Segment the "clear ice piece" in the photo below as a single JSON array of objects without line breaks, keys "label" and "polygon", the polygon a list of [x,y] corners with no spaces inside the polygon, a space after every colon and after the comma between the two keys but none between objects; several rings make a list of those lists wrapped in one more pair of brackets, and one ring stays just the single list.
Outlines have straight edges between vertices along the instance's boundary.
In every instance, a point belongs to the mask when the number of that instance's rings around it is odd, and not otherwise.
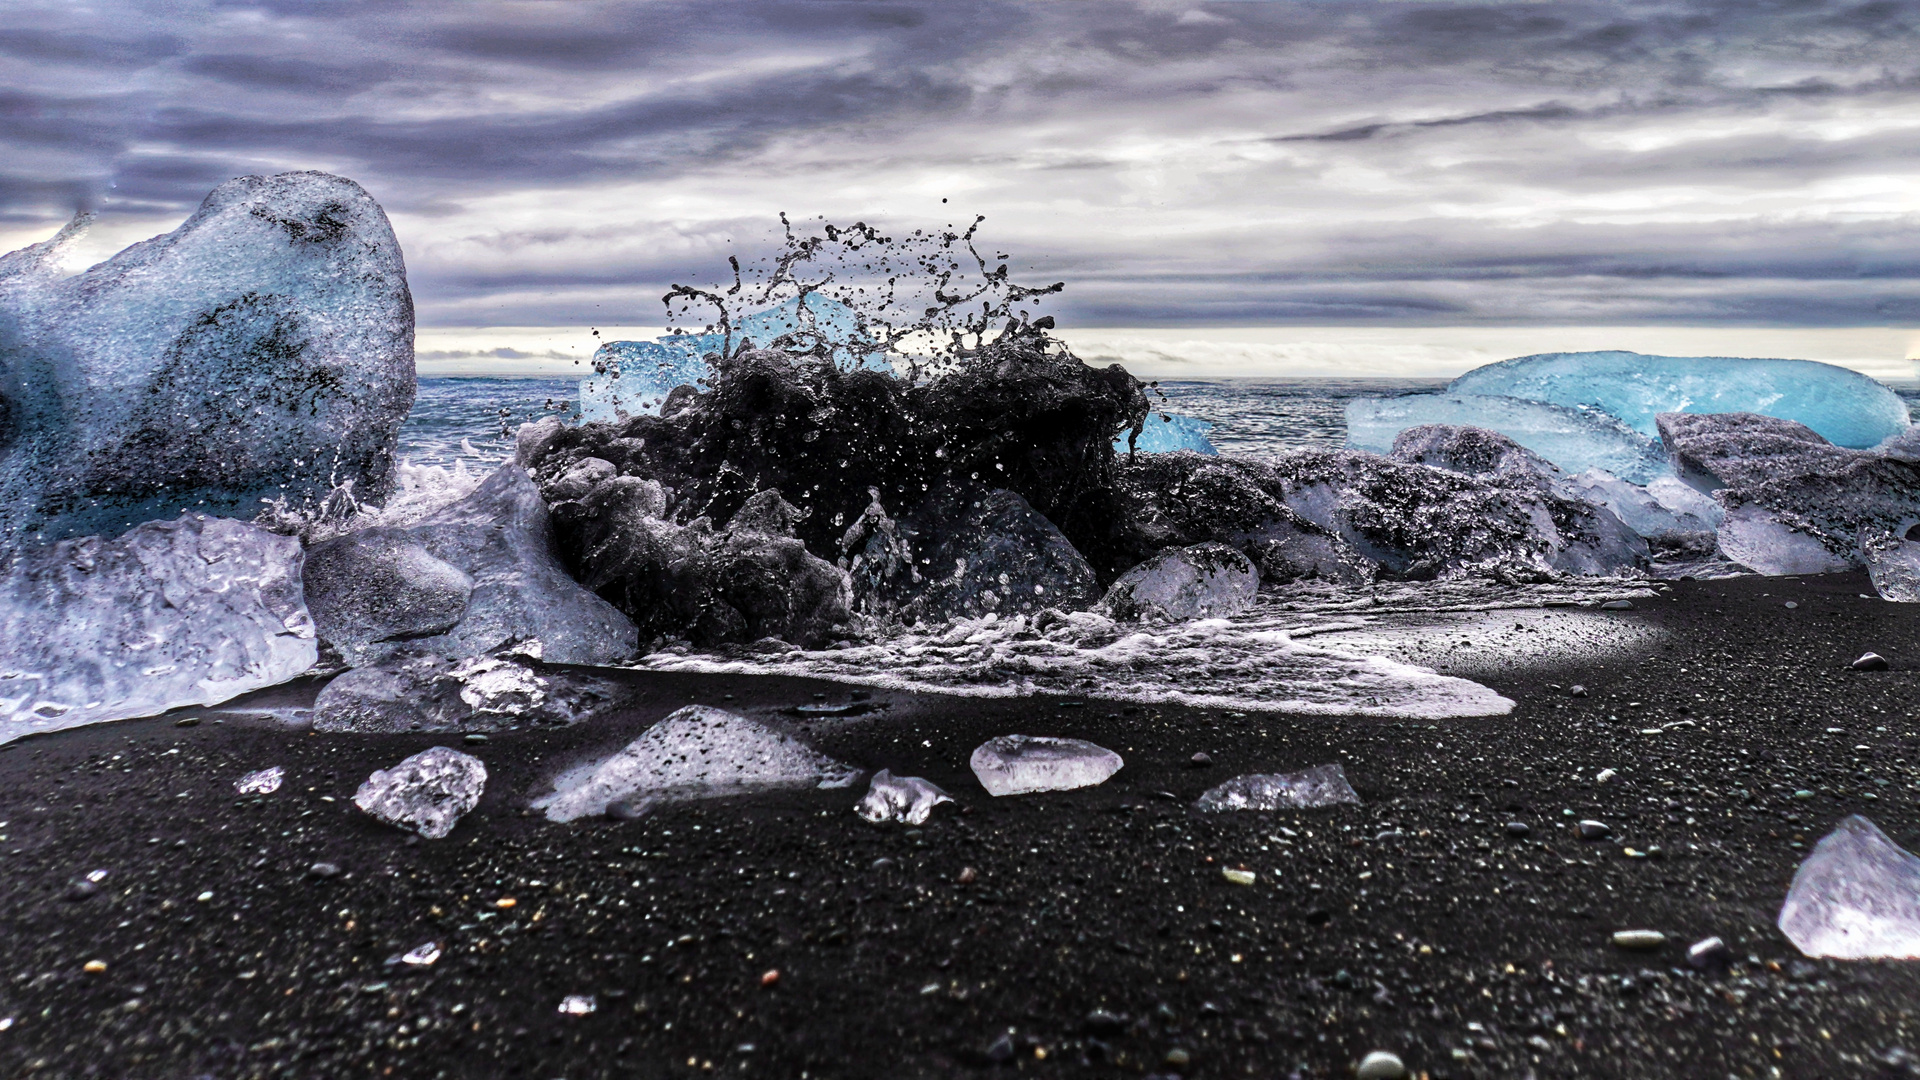
[{"label": "clear ice piece", "polygon": [[1139,452],[1156,453],[1190,450],[1206,455],[1218,456],[1218,452],[1206,435],[1215,426],[1208,422],[1181,415],[1151,412],[1145,420],[1142,431],[1137,437],[1132,437],[1130,429],[1123,430],[1114,443],[1115,453],[1126,454],[1129,449],[1129,437],[1133,439],[1133,449]]},{"label": "clear ice piece", "polygon": [[971,753],[970,767],[984,788],[995,797],[1044,791],[1067,790],[1100,785],[1123,767],[1121,755],[1085,740],[1016,734],[991,738]]},{"label": "clear ice piece", "polygon": [[1228,617],[1245,611],[1256,602],[1260,575],[1245,554],[1224,544],[1208,543],[1167,550],[1126,571],[1112,583],[1103,602],[1116,618],[1137,618],[1150,614],[1177,621]]},{"label": "clear ice piece", "polygon": [[1660,356],[1621,351],[1542,353],[1478,367],[1455,379],[1446,390],[1450,394],[1496,395],[1577,408],[1599,409],[1646,436],[1656,433],[1655,418],[1660,413],[1753,413],[1801,422],[1837,446],[1868,449],[1909,428],[1909,409],[1893,391],[1863,374],[1837,366],[1807,360]]},{"label": "clear ice piece", "polygon": [[409,966],[420,967],[431,966],[443,955],[439,942],[429,941],[401,955],[400,962]]},{"label": "clear ice piece", "polygon": [[1637,534],[1650,540],[1714,533],[1724,517],[1724,509],[1710,497],[1673,477],[1657,477],[1644,486],[1635,485],[1601,470],[1595,469],[1568,478],[1567,485],[1571,491],[1590,502],[1604,506]]},{"label": "clear ice piece", "polygon": [[1672,472],[1669,460],[1657,440],[1600,410],[1483,394],[1449,392],[1384,398],[1354,398],[1346,404],[1347,446],[1387,454],[1402,431],[1428,424],[1464,426],[1493,431],[1507,437],[1570,474],[1597,468],[1639,485]]},{"label": "clear ice piece", "polygon": [[1920,602],[1920,543],[1881,532],[1861,538],[1861,552],[1876,591],[1883,600],[1907,603]]},{"label": "clear ice piece", "polygon": [[872,775],[868,792],[855,807],[855,811],[861,818],[874,823],[893,821],[916,825],[926,823],[935,805],[953,801],[949,795],[936,785],[920,777],[895,777],[885,768]]},{"label": "clear ice piece", "polygon": [[820,754],[792,736],[761,723],[714,707],[696,705],[678,709],[609,757],[568,770],[555,779],[553,792],[532,803],[551,820],[561,822],[605,814],[608,803],[652,798],[675,801],[729,796],[760,790],[802,787],[837,788],[853,784],[860,771]]},{"label": "clear ice piece", "polygon": [[1899,847],[1868,819],[1855,814],[1844,819],[1833,833],[1821,839],[1797,871],[1777,920],[1780,930],[1807,956],[1846,959],[1920,959],[1920,858]]},{"label": "clear ice piece", "polygon": [[173,521],[145,523],[112,541],[89,536],[27,551],[0,580],[0,743],[31,733],[154,714],[186,705],[210,705],[293,678],[314,665],[319,652],[302,594],[300,542],[230,519],[184,516]]},{"label": "clear ice piece", "polygon": [[1250,774],[1236,777],[1204,793],[1196,802],[1196,807],[1203,812],[1250,810],[1306,809],[1341,804],[1357,804],[1361,801],[1346,779],[1342,766],[1336,763],[1318,766],[1299,772],[1283,774]]},{"label": "clear ice piece", "polygon": [[595,997],[590,995],[569,995],[560,1002],[557,1012],[567,1015],[579,1016],[590,1014],[597,1010],[597,1001]]},{"label": "clear ice piece", "polygon": [[270,768],[248,773],[235,782],[234,786],[237,793],[244,795],[249,794],[270,794],[277,791],[282,785],[285,776],[283,767],[276,766]]},{"label": "clear ice piece", "polygon": [[437,746],[404,759],[389,770],[375,771],[354,795],[354,803],[366,813],[390,825],[415,832],[429,839],[445,838],[461,817],[474,808],[482,797],[488,773],[480,759],[447,747]]}]

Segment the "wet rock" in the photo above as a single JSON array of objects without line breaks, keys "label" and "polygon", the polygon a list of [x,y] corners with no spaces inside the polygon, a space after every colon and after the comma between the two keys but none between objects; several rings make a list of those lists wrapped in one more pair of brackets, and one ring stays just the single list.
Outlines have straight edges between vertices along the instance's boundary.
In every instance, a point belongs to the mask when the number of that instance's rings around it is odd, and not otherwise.
[{"label": "wet rock", "polygon": [[985,1058],[991,1063],[997,1065],[1004,1065],[1012,1062],[1016,1053],[1011,1036],[1007,1034],[1001,1034],[990,1043],[985,1051]]},{"label": "wet rock", "polygon": [[1822,839],[1798,869],[1777,920],[1782,933],[1806,956],[1847,959],[1920,958],[1920,859],[1897,845],[1865,817],[1856,815],[1845,818],[1834,831]]},{"label": "wet rock", "polygon": [[1098,1037],[1109,1038],[1119,1035],[1124,1031],[1128,1021],[1127,1017],[1101,1008],[1089,1013],[1083,1022],[1083,1028],[1087,1033]]},{"label": "wet rock", "polygon": [[487,770],[481,760],[441,745],[408,757],[390,769],[374,772],[355,794],[354,801],[359,808],[379,820],[430,839],[443,839],[463,816],[479,803],[487,778]]},{"label": "wet rock", "polygon": [[1044,791],[1067,790],[1099,785],[1124,766],[1119,754],[1083,740],[1023,735],[1006,735],[987,740],[971,754],[970,767],[984,788],[995,797]]},{"label": "wet rock", "polygon": [[1340,764],[1327,764],[1299,772],[1284,774],[1252,774],[1236,777],[1204,793],[1194,805],[1203,812],[1220,812],[1246,810],[1265,811],[1288,809],[1303,809],[1342,804],[1359,804],[1360,800],[1349,784]]},{"label": "wet rock", "polygon": [[1588,841],[1602,840],[1612,836],[1612,829],[1606,824],[1596,820],[1587,819],[1576,822],[1576,832],[1580,839]]},{"label": "wet rock", "polygon": [[1515,821],[1506,823],[1504,830],[1509,837],[1518,838],[1526,838],[1530,833],[1530,827],[1524,822]]},{"label": "wet rock", "polygon": [[1403,1080],[1408,1074],[1407,1069],[1402,1060],[1395,1054],[1385,1051],[1373,1051],[1366,1055],[1357,1066],[1355,1073],[1356,1080]]},{"label": "wet rock", "polygon": [[1601,610],[1616,611],[1625,611],[1634,610],[1634,606],[1632,602],[1627,600],[1613,600],[1604,602],[1600,606]]},{"label": "wet rock", "polygon": [[1120,575],[1110,586],[1102,605],[1118,619],[1156,618],[1177,621],[1235,616],[1251,607],[1257,598],[1260,577],[1249,559],[1238,550],[1223,544],[1211,543],[1168,550]]},{"label": "wet rock", "polygon": [[1881,671],[1888,670],[1890,666],[1888,661],[1884,657],[1872,652],[1867,652],[1848,665],[1850,669],[1856,671]]},{"label": "wet rock", "polygon": [[1732,963],[1732,951],[1720,937],[1712,936],[1701,940],[1690,946],[1687,952],[1688,964],[1698,970],[1708,971],[1724,969]]},{"label": "wet rock", "polygon": [[1203,768],[1210,767],[1213,763],[1213,759],[1204,750],[1195,753],[1184,763],[1186,768]]},{"label": "wet rock", "polygon": [[753,720],[707,706],[694,705],[675,711],[613,755],[572,768],[554,779],[554,791],[532,803],[552,821],[563,822],[604,814],[613,801],[647,799],[678,801],[730,796],[755,791],[802,787],[835,788],[849,786],[859,775],[859,771],[822,755],[790,735]]},{"label": "wet rock", "polygon": [[1585,698],[1589,696],[1589,692],[1587,688],[1581,685],[1573,685],[1569,691],[1569,696],[1575,698]]},{"label": "wet rock", "polygon": [[1665,944],[1666,938],[1660,931],[1641,929],[1616,931],[1611,937],[1611,942],[1615,947],[1632,951],[1648,951],[1660,948]]},{"label": "wet rock", "polygon": [[575,671],[536,670],[525,663],[506,657],[474,657],[456,661],[433,655],[404,653],[344,673],[329,682],[315,698],[313,728],[325,732],[493,731],[532,725],[573,724],[621,698],[614,683]]},{"label": "wet rock", "polygon": [[321,879],[329,879],[339,876],[341,872],[340,867],[334,863],[322,861],[313,863],[307,871],[310,876]]},{"label": "wet rock", "polygon": [[936,805],[954,801],[942,789],[921,777],[895,777],[885,768],[872,775],[869,791],[855,807],[855,812],[865,820],[875,823],[893,821],[916,825],[925,823]]},{"label": "wet rock", "polygon": [[319,637],[336,648],[347,663],[358,666],[381,657],[400,641],[443,634],[453,629],[465,614],[475,581],[458,568],[435,557],[405,529],[370,528],[315,544],[308,549],[303,573],[306,599]]}]

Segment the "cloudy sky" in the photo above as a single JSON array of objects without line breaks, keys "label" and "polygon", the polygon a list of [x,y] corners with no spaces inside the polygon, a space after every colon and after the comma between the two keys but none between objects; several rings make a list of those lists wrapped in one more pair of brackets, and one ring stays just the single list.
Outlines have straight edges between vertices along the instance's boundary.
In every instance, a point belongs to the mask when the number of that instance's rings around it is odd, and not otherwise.
[{"label": "cloudy sky", "polygon": [[583,326],[658,327],[668,282],[715,280],[728,254],[767,251],[779,212],[911,229],[988,216],[984,234],[1031,280],[1069,282],[1053,310],[1085,353],[1144,351],[1250,367],[1287,355],[1341,369],[1342,356],[1449,355],[1618,344],[1655,351],[1726,341],[1726,352],[1856,353],[1897,363],[1920,343],[1920,2],[1385,3],[815,2],[583,3],[30,3],[0,0],[0,243],[39,240],[82,205],[102,214],[90,255],[173,226],[216,184],[234,175],[316,167],[358,179],[387,207],[405,247],[428,354],[578,350]]}]

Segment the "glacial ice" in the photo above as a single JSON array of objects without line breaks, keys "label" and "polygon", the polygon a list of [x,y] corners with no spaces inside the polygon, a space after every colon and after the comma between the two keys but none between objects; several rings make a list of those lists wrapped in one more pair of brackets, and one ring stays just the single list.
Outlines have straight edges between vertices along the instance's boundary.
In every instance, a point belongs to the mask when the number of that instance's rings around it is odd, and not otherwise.
[{"label": "glacial ice", "polygon": [[[580,408],[583,422],[621,422],[639,415],[659,415],[668,394],[678,386],[702,386],[709,369],[704,357],[728,347],[726,334],[710,333],[664,335],[651,342],[615,341],[602,344],[592,359],[595,374],[580,383]],[[806,295],[804,307],[798,297],[774,308],[747,315],[733,329],[731,345],[736,350],[745,340],[765,349],[784,336],[792,338],[792,348],[802,352],[818,344],[829,350],[838,365],[890,371],[892,367],[878,354],[863,353],[852,347],[861,338],[858,318],[851,308],[829,296],[814,291]]]},{"label": "glacial ice", "polygon": [[1262,811],[1315,808],[1340,804],[1357,804],[1361,801],[1346,779],[1343,768],[1338,763],[1318,766],[1300,772],[1283,774],[1250,774],[1236,777],[1204,793],[1196,802],[1197,809],[1204,812],[1251,810]]},{"label": "glacial ice", "polygon": [[1819,842],[1797,871],[1777,920],[1780,930],[1807,956],[1846,959],[1920,959],[1920,859],[1898,846],[1867,818],[1853,814]]},{"label": "glacial ice", "polygon": [[1718,547],[1725,557],[1760,574],[1772,576],[1844,572],[1853,566],[1848,559],[1830,549],[1821,539],[1791,525],[1761,505],[1751,503],[1738,506],[1726,513],[1718,531]]},{"label": "glacial ice", "polygon": [[491,731],[535,725],[563,725],[578,722],[617,699],[615,684],[588,674],[561,669],[538,672],[512,658],[492,656],[450,660],[430,653],[400,653],[340,674],[321,689],[314,702],[311,722],[317,731],[375,733],[422,731]]},{"label": "glacial ice", "polygon": [[1084,740],[1015,734],[991,738],[972,753],[969,765],[984,788],[994,797],[1045,791],[1068,790],[1099,785],[1123,767],[1121,755]]},{"label": "glacial ice", "polygon": [[305,596],[319,637],[336,648],[349,665],[361,666],[393,651],[395,642],[447,633],[463,619],[474,587],[474,580],[458,568],[435,557],[404,530],[376,526],[309,546],[304,567]]},{"label": "glacial ice", "polygon": [[[1661,413],[1753,413],[1801,422],[1837,446],[1866,449],[1906,430],[1911,422],[1907,407],[1893,391],[1865,375],[1833,365],[1803,360],[1657,356],[1621,351],[1538,354],[1485,365],[1456,378],[1446,390],[1449,395],[1494,395],[1568,407],[1597,409],[1645,436],[1656,434],[1655,417]],[[1632,473],[1594,462],[1620,476],[1640,482]],[[1592,466],[1570,467],[1542,451],[1550,459],[1575,472]]]},{"label": "glacial ice", "polygon": [[384,823],[418,833],[427,839],[441,839],[449,834],[459,819],[479,804],[489,774],[479,758],[439,745],[403,759],[390,769],[375,771],[358,789],[353,800],[360,809]]},{"label": "glacial ice", "polygon": [[158,713],[183,705],[209,705],[290,679],[314,665],[318,654],[312,624],[301,594],[301,554],[298,541],[229,519],[190,516],[144,524],[114,540],[90,537],[27,549],[0,580],[0,743],[35,732]]},{"label": "glacial ice", "polygon": [[1884,532],[1862,537],[1861,552],[1876,591],[1883,600],[1907,603],[1920,602],[1920,543]]},{"label": "glacial ice", "polygon": [[1430,424],[1472,427],[1499,432],[1571,474],[1598,468],[1642,486],[1672,470],[1658,442],[1599,409],[1450,390],[1442,394],[1411,395],[1389,398],[1354,398],[1347,403],[1348,447],[1388,454],[1398,434],[1410,428]]},{"label": "glacial ice", "polygon": [[872,775],[869,791],[855,807],[855,812],[863,819],[873,823],[894,821],[915,825],[925,824],[936,805],[953,801],[947,793],[929,781],[918,777],[895,777],[885,768]]},{"label": "glacial ice", "polygon": [[1149,616],[1178,621],[1232,616],[1249,609],[1258,597],[1259,575],[1251,562],[1242,552],[1223,544],[1213,543],[1168,549],[1123,574],[1111,584],[1103,604],[1116,618],[1135,619]]},{"label": "glacial ice", "polygon": [[275,766],[267,769],[246,773],[234,783],[235,792],[242,795],[253,794],[272,794],[282,786],[285,774],[283,767]]},{"label": "glacial ice", "polygon": [[1635,485],[1602,470],[1595,469],[1567,478],[1569,490],[1590,502],[1604,506],[1637,534],[1650,540],[1674,541],[1703,535],[1709,537],[1717,530],[1724,516],[1724,510],[1716,501],[1680,480],[1670,476],[1657,477],[1644,486]]},{"label": "glacial ice", "polygon": [[647,799],[686,800],[722,797],[762,790],[803,787],[838,788],[853,784],[860,771],[824,756],[788,734],[750,719],[709,706],[693,705],[675,711],[611,756],[567,770],[554,780],[554,791],[531,804],[553,821],[564,822],[604,814],[610,802]]},{"label": "glacial ice", "polygon": [[1140,435],[1133,436],[1130,429],[1122,432],[1113,443],[1115,453],[1126,454],[1130,449],[1144,453],[1164,453],[1182,450],[1189,450],[1205,455],[1217,455],[1218,451],[1206,436],[1215,425],[1195,418],[1174,414],[1153,412],[1146,417]]},{"label": "glacial ice", "polygon": [[364,496],[386,482],[398,429],[414,400],[413,311],[400,250],[382,209],[351,180],[308,172],[237,178],[217,187],[190,218],[172,233],[142,242],[74,277],[59,277],[59,255],[79,235],[79,221],[55,239],[0,258],[0,417],[0,550],[26,539],[118,534],[135,523],[172,517],[185,510],[252,517],[267,497],[309,503],[345,483]]}]

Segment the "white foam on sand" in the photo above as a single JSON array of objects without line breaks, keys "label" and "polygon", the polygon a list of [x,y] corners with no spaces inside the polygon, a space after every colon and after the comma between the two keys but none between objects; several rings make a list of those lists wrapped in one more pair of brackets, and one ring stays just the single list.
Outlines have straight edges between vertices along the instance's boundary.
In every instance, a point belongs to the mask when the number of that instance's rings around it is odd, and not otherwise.
[{"label": "white foam on sand", "polygon": [[1238,617],[1156,625],[1119,623],[1093,612],[1075,613],[1038,625],[1028,616],[970,618],[933,628],[917,626],[880,640],[829,650],[722,656],[670,650],[648,655],[636,666],[652,670],[805,676],[892,689],[987,697],[1076,694],[1128,701],[1316,715],[1356,715],[1424,719],[1505,715],[1514,702],[1471,679],[1421,666],[1420,656],[1458,668],[1461,640],[1474,641],[1472,626],[1533,623],[1534,628],[1494,639],[1483,633],[1488,671],[1512,669],[1498,661],[1503,648],[1526,662],[1629,655],[1655,642],[1658,633],[1614,612],[1539,610],[1547,602],[1596,604],[1604,599],[1652,595],[1640,582],[1615,581],[1588,585],[1512,586],[1450,582],[1343,591],[1323,586],[1264,596],[1254,609]]}]

